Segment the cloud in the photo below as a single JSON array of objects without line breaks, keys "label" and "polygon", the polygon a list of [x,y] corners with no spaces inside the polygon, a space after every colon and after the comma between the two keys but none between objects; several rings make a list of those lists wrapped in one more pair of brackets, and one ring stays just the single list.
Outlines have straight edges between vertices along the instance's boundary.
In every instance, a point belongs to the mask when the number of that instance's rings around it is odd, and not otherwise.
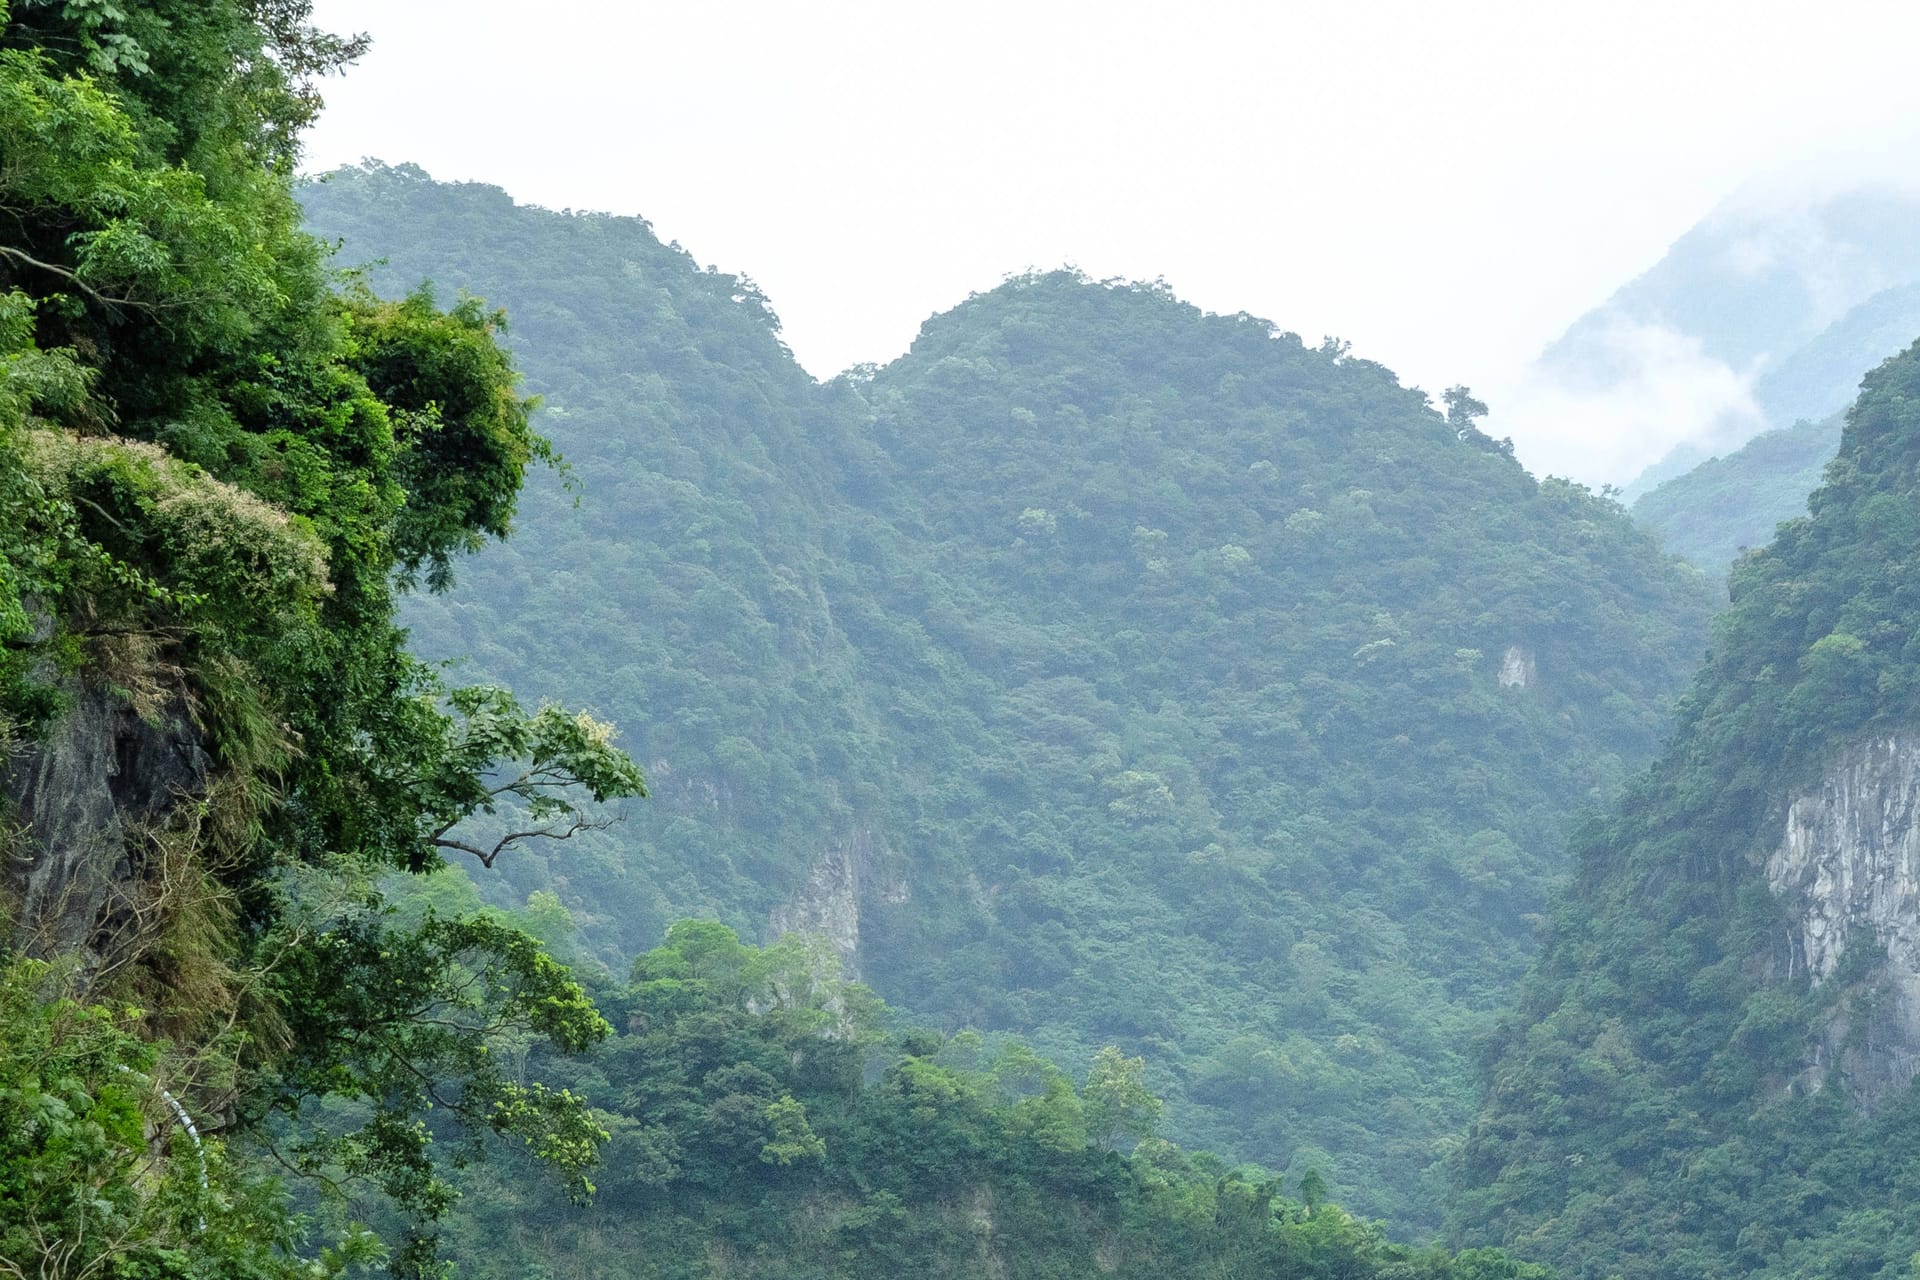
[{"label": "cloud", "polygon": [[1597,380],[1581,369],[1536,361],[1511,385],[1496,393],[1485,429],[1496,436],[1514,434],[1521,459],[1534,473],[1568,475],[1588,483],[1624,485],[1677,447],[1690,446],[1704,457],[1735,448],[1768,425],[1752,396],[1754,369],[1738,370],[1704,352],[1700,339],[1665,325],[1612,318],[1585,336],[1588,349],[1608,376]]}]

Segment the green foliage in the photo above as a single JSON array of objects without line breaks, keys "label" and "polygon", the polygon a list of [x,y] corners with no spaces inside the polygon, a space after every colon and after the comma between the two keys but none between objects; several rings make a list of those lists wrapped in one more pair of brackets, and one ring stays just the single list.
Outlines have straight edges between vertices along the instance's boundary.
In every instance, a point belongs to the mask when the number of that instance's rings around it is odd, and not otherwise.
[{"label": "green foliage", "polygon": [[1727,456],[1710,460],[1644,494],[1631,505],[1635,518],[1658,532],[1668,547],[1711,575],[1728,569],[1744,549],[1763,546],[1780,523],[1805,514],[1807,495],[1817,487],[1840,442],[1842,414],[1762,434]]},{"label": "green foliage", "polygon": [[1920,346],[1870,372],[1809,515],[1783,524],[1771,545],[1738,561],[1730,579],[1732,603],[1662,761],[1633,785],[1619,810],[1575,839],[1581,869],[1515,1013],[1488,1047],[1486,1104],[1462,1155],[1453,1218],[1456,1239],[1496,1239],[1576,1275],[1698,1278],[1902,1275],[1920,1243],[1909,1215],[1886,1212],[1920,1192],[1915,1136],[1920,1094],[1909,1088],[1872,1112],[1855,1105],[1838,1069],[1809,1076],[1818,1041],[1838,1024],[1869,1025],[1872,993],[1862,985],[1874,948],[1851,939],[1841,971],[1816,988],[1777,955],[1784,923],[1760,868],[1779,841],[1781,806],[1844,747],[1920,717],[1920,677],[1911,640],[1920,614],[1912,589],[1920,463]]},{"label": "green foliage", "polygon": [[553,460],[545,441],[528,430],[528,416],[535,403],[514,393],[517,378],[494,336],[505,331],[505,312],[488,312],[476,298],[464,297],[446,313],[436,308],[431,292],[424,288],[398,302],[384,304],[362,290],[352,295],[353,365],[389,410],[395,423],[398,479],[410,496],[393,533],[395,557],[406,575],[426,564],[429,582],[438,590],[452,584],[450,555],[479,549],[485,536],[506,537],[524,469],[531,459]]},{"label": "green foliage", "polygon": [[[570,1193],[583,1196],[592,1190],[587,1176],[607,1136],[566,1091],[514,1079],[501,1064],[500,1041],[517,1033],[542,1036],[562,1053],[582,1053],[611,1030],[566,970],[529,935],[486,915],[448,920],[432,915],[413,928],[394,928],[379,912],[355,912],[333,920],[302,920],[294,927],[314,929],[315,942],[289,948],[274,977],[293,1047],[273,1061],[274,1081],[260,1095],[273,1106],[293,1109],[299,1121],[295,1143],[302,1166],[370,1181],[429,1221],[451,1204],[452,1190],[438,1174],[430,1152],[432,1134],[419,1116],[438,1106],[470,1130],[515,1138],[563,1175]],[[338,1135],[305,1103],[321,1100],[366,1104],[353,1129]]]},{"label": "green foliage", "polygon": [[1139,1058],[1127,1058],[1114,1046],[1106,1046],[1096,1054],[1089,1072],[1082,1099],[1086,1126],[1095,1145],[1110,1147],[1123,1140],[1135,1143],[1152,1136],[1162,1112],[1162,1106],[1145,1085],[1145,1062]]},{"label": "green foliage", "polygon": [[[307,1166],[371,1181],[397,1198],[417,1228],[391,1264],[401,1273],[433,1271],[430,1219],[448,1202],[426,1114],[442,1107],[461,1129],[513,1138],[579,1193],[605,1134],[574,1096],[495,1066],[496,1039],[538,1034],[565,1051],[583,1050],[607,1029],[572,979],[530,936],[490,916],[393,924],[360,886],[390,867],[425,870],[471,837],[492,852],[601,823],[565,798],[573,785],[601,801],[645,792],[605,724],[544,706],[528,714],[499,690],[447,691],[394,626],[396,594],[417,576],[444,587],[452,557],[508,530],[525,466],[552,459],[496,338],[502,319],[470,297],[441,312],[424,289],[387,303],[329,273],[325,248],[302,230],[289,179],[297,132],[319,106],[313,84],[365,46],[312,29],[304,0],[0,0],[0,572],[0,747],[31,750],[76,697],[117,699],[144,721],[172,723],[213,768],[206,794],[174,797],[166,820],[124,831],[127,867],[109,869],[164,907],[130,921],[138,962],[65,956],[94,1001],[138,992],[155,1002],[128,1031],[190,1030],[209,1039],[182,1047],[187,1101],[249,1116],[322,1104],[329,1121],[298,1146]],[[75,1178],[135,1237],[178,1234],[179,1151],[136,1154],[114,1095],[78,1078],[49,1095],[84,1119],[92,1146]],[[292,1263],[295,1229],[266,1198],[249,1256]],[[21,1208],[20,1231],[64,1232],[91,1208],[43,1198]],[[253,1274],[181,1257],[96,1273],[133,1276]],[[102,858],[85,830],[21,832],[61,859]],[[285,886],[326,882],[353,910],[309,910]],[[65,1029],[103,1026],[87,1008],[52,1003],[30,1014]],[[38,920],[9,920],[8,938],[34,947]],[[805,1134],[785,1124],[782,1141],[804,1150]]]},{"label": "green foliage", "polygon": [[138,1038],[139,1011],[86,1005],[58,996],[56,975],[46,964],[0,959],[0,1274],[22,1280],[269,1280],[312,1280],[341,1274],[349,1264],[378,1260],[378,1244],[359,1230],[308,1262],[294,1257],[305,1230],[273,1186],[247,1174],[217,1138],[187,1135],[163,1085],[171,1062],[164,1049]]},{"label": "green foliage", "polygon": [[[677,922],[664,945],[636,961],[631,982],[599,993],[603,1011],[625,1028],[571,1070],[614,1134],[594,1206],[576,1209],[518,1179],[511,1165],[474,1170],[446,1225],[445,1247],[473,1280],[540,1275],[706,1276],[851,1277],[893,1274],[1031,1277],[1285,1274],[1308,1280],[1546,1280],[1546,1273],[1484,1250],[1455,1257],[1388,1244],[1378,1231],[1312,1193],[1305,1202],[1284,1197],[1279,1181],[1188,1154],[1144,1133],[1153,1099],[1140,1095],[1140,1062],[1106,1052],[1082,1089],[1025,1045],[887,1031],[894,1017],[862,988],[839,981],[831,954],[791,935],[769,948],[753,948],[713,923]],[[1142,1140],[1127,1157],[1091,1140],[1078,1118],[1120,1098]]]},{"label": "green foliage", "polygon": [[[634,219],[518,208],[496,188],[434,184],[417,168],[372,166],[333,174],[301,191],[314,225],[394,295],[429,276],[445,289],[483,286],[514,312],[513,349],[579,488],[536,476],[516,539],[476,555],[452,593],[410,600],[405,617],[424,653],[471,656],[473,677],[593,706],[631,728],[655,795],[648,818],[504,865],[482,890],[501,903],[552,888],[579,920],[592,953],[615,967],[655,944],[676,915],[712,915],[750,936],[807,889],[828,850],[853,851],[861,965],[890,999],[944,1024],[1021,1034],[1079,1070],[1110,1042],[1141,1061],[1179,1139],[1283,1167],[1314,1147],[1339,1199],[1404,1225],[1436,1223],[1439,1161],[1472,1112],[1469,1043],[1518,980],[1560,862],[1567,814],[1611,792],[1654,749],[1666,707],[1700,652],[1711,589],[1632,529],[1616,506],[1564,481],[1534,482],[1492,439],[1447,420],[1383,369],[1244,316],[1206,316],[1154,287],[1105,286],[1062,273],[1018,279],[931,321],[903,360],[817,386],[793,363],[751,282],[704,269]],[[1535,661],[1531,687],[1501,686],[1507,653]]]}]

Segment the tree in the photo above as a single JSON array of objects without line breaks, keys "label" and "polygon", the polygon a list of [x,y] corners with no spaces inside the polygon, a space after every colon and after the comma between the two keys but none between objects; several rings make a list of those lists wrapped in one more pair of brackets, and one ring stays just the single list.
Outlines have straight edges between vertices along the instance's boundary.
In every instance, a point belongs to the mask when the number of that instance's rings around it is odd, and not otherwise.
[{"label": "tree", "polygon": [[1081,1094],[1087,1133],[1097,1146],[1110,1150],[1123,1141],[1138,1142],[1153,1135],[1162,1111],[1162,1102],[1145,1086],[1145,1064],[1142,1058],[1127,1058],[1117,1047],[1109,1045],[1097,1052]]},{"label": "tree", "polygon": [[1477,421],[1489,412],[1488,406],[1473,396],[1465,385],[1457,385],[1447,389],[1443,394],[1447,424],[1461,434],[1477,430]]},{"label": "tree", "polygon": [[[529,716],[508,691],[493,686],[453,690],[446,699],[453,716],[434,720],[443,730],[437,755],[429,757],[414,780],[423,832],[410,869],[421,870],[430,849],[469,853],[490,869],[504,852],[531,839],[567,840],[584,830],[603,829],[614,820],[610,815],[589,815],[574,799],[582,790],[597,803],[647,795],[643,777],[630,758],[613,744],[615,728],[582,712],[571,713],[548,703]],[[477,815],[491,815],[508,802],[517,802],[527,821],[478,844],[455,833]]]},{"label": "tree", "polygon": [[[603,821],[569,798],[643,796],[644,780],[602,722],[544,705],[529,714],[500,689],[450,691],[404,647],[395,598],[418,578],[445,587],[453,557],[509,530],[526,466],[552,458],[497,336],[503,319],[473,298],[442,311],[424,289],[390,303],[328,270],[326,247],[303,231],[290,180],[298,133],[317,109],[316,80],[354,60],[367,42],[314,29],[307,0],[0,0],[0,670],[0,743],[43,735],[76,696],[123,699],[140,718],[174,711],[209,764],[207,787],[128,839],[135,884],[178,870],[194,881],[196,910],[154,914],[136,964],[101,966],[90,999],[146,1007],[111,1027],[130,1044],[166,1032],[180,1041],[184,1105],[245,1120],[351,1099],[363,1124],[314,1130],[293,1161],[309,1171],[363,1178],[394,1196],[414,1222],[395,1271],[431,1271],[432,1221],[451,1200],[424,1116],[451,1117],[462,1134],[516,1138],[579,1192],[605,1134],[574,1095],[502,1073],[489,1041],[536,1033],[558,1052],[582,1052],[607,1030],[578,984],[526,933],[488,915],[397,924],[375,885],[390,869],[432,870],[444,849],[492,861],[528,839],[565,837]],[[98,1157],[74,1184],[98,1193],[66,1206],[34,1199],[22,1231],[61,1231],[104,1204],[130,1224],[162,1209],[180,1182],[179,1156],[129,1173],[128,1112],[116,1084],[93,1082],[90,1067],[28,1107],[80,1116]],[[216,1237],[176,1233],[166,1274],[211,1274]],[[47,992],[38,1017],[86,1030],[102,1024]],[[293,1234],[260,1230],[262,1249],[287,1253]],[[510,818],[505,833],[477,830],[495,812]]]}]

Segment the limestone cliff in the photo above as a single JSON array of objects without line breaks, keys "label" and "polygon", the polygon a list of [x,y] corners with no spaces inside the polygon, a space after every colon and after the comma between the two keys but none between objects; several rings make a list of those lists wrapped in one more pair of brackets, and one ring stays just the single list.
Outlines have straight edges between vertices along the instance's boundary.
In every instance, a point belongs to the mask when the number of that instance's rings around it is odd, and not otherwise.
[{"label": "limestone cliff", "polygon": [[1518,644],[1507,646],[1503,654],[1497,679],[1501,688],[1532,688],[1537,678],[1536,658],[1532,649]]},{"label": "limestone cliff", "polygon": [[769,912],[768,931],[770,938],[790,932],[820,933],[829,940],[849,977],[859,977],[862,910],[877,904],[896,904],[909,899],[908,883],[894,872],[888,851],[868,828],[857,828],[829,841],[812,865],[807,880],[790,900]]},{"label": "limestone cliff", "polygon": [[1779,843],[1765,862],[1767,881],[1786,908],[1785,976],[1807,975],[1818,985],[1837,977],[1851,948],[1879,947],[1857,984],[1873,998],[1864,1005],[1849,1000],[1838,1005],[1803,1083],[1816,1086],[1834,1068],[1842,1072],[1850,1090],[1870,1106],[1920,1075],[1920,735],[1896,734],[1870,738],[1832,760],[1817,784],[1794,796],[1788,804]]}]

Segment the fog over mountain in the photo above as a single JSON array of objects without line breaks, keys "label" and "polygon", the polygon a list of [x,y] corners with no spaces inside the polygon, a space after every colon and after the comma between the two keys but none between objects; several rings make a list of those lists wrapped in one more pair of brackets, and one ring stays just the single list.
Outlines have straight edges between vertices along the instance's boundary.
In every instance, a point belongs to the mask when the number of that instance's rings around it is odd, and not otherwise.
[{"label": "fog over mountain", "polygon": [[1861,186],[1810,196],[1804,187],[1742,190],[1680,237],[1657,263],[1579,319],[1537,359],[1510,400],[1495,404],[1494,430],[1583,443],[1595,460],[1585,480],[1623,485],[1628,499],[1767,430],[1829,415],[1853,399],[1862,372],[1904,346],[1920,321],[1920,243],[1911,231],[1920,217],[1920,195],[1893,186]]},{"label": "fog over mountain", "polygon": [[[1435,395],[1456,382],[1471,385],[1534,473],[1620,483],[1691,432],[1690,412],[1659,413],[1620,460],[1606,414],[1533,413],[1520,376],[1544,346],[1757,173],[1796,199],[1910,171],[1920,94],[1898,37],[1914,20],[1882,0],[1775,6],[1733,22],[1718,7],[1621,0],[1599,15],[1508,0],[1441,6],[1389,0],[1339,6],[976,1],[966,6],[858,0],[623,7],[596,0],[552,0],[537,23],[505,0],[318,0],[315,18],[330,29],[372,31],[376,44],[351,75],[327,85],[327,110],[305,141],[308,173],[379,156],[418,163],[441,179],[489,182],[539,205],[637,215],[730,273],[747,272],[779,305],[786,341],[816,378],[903,354],[923,319],[1024,271],[1076,266],[1094,278],[1160,279],[1207,311],[1273,316],[1311,342],[1332,334]],[[516,85],[509,107],[453,128],[446,109],[480,86]]]}]

